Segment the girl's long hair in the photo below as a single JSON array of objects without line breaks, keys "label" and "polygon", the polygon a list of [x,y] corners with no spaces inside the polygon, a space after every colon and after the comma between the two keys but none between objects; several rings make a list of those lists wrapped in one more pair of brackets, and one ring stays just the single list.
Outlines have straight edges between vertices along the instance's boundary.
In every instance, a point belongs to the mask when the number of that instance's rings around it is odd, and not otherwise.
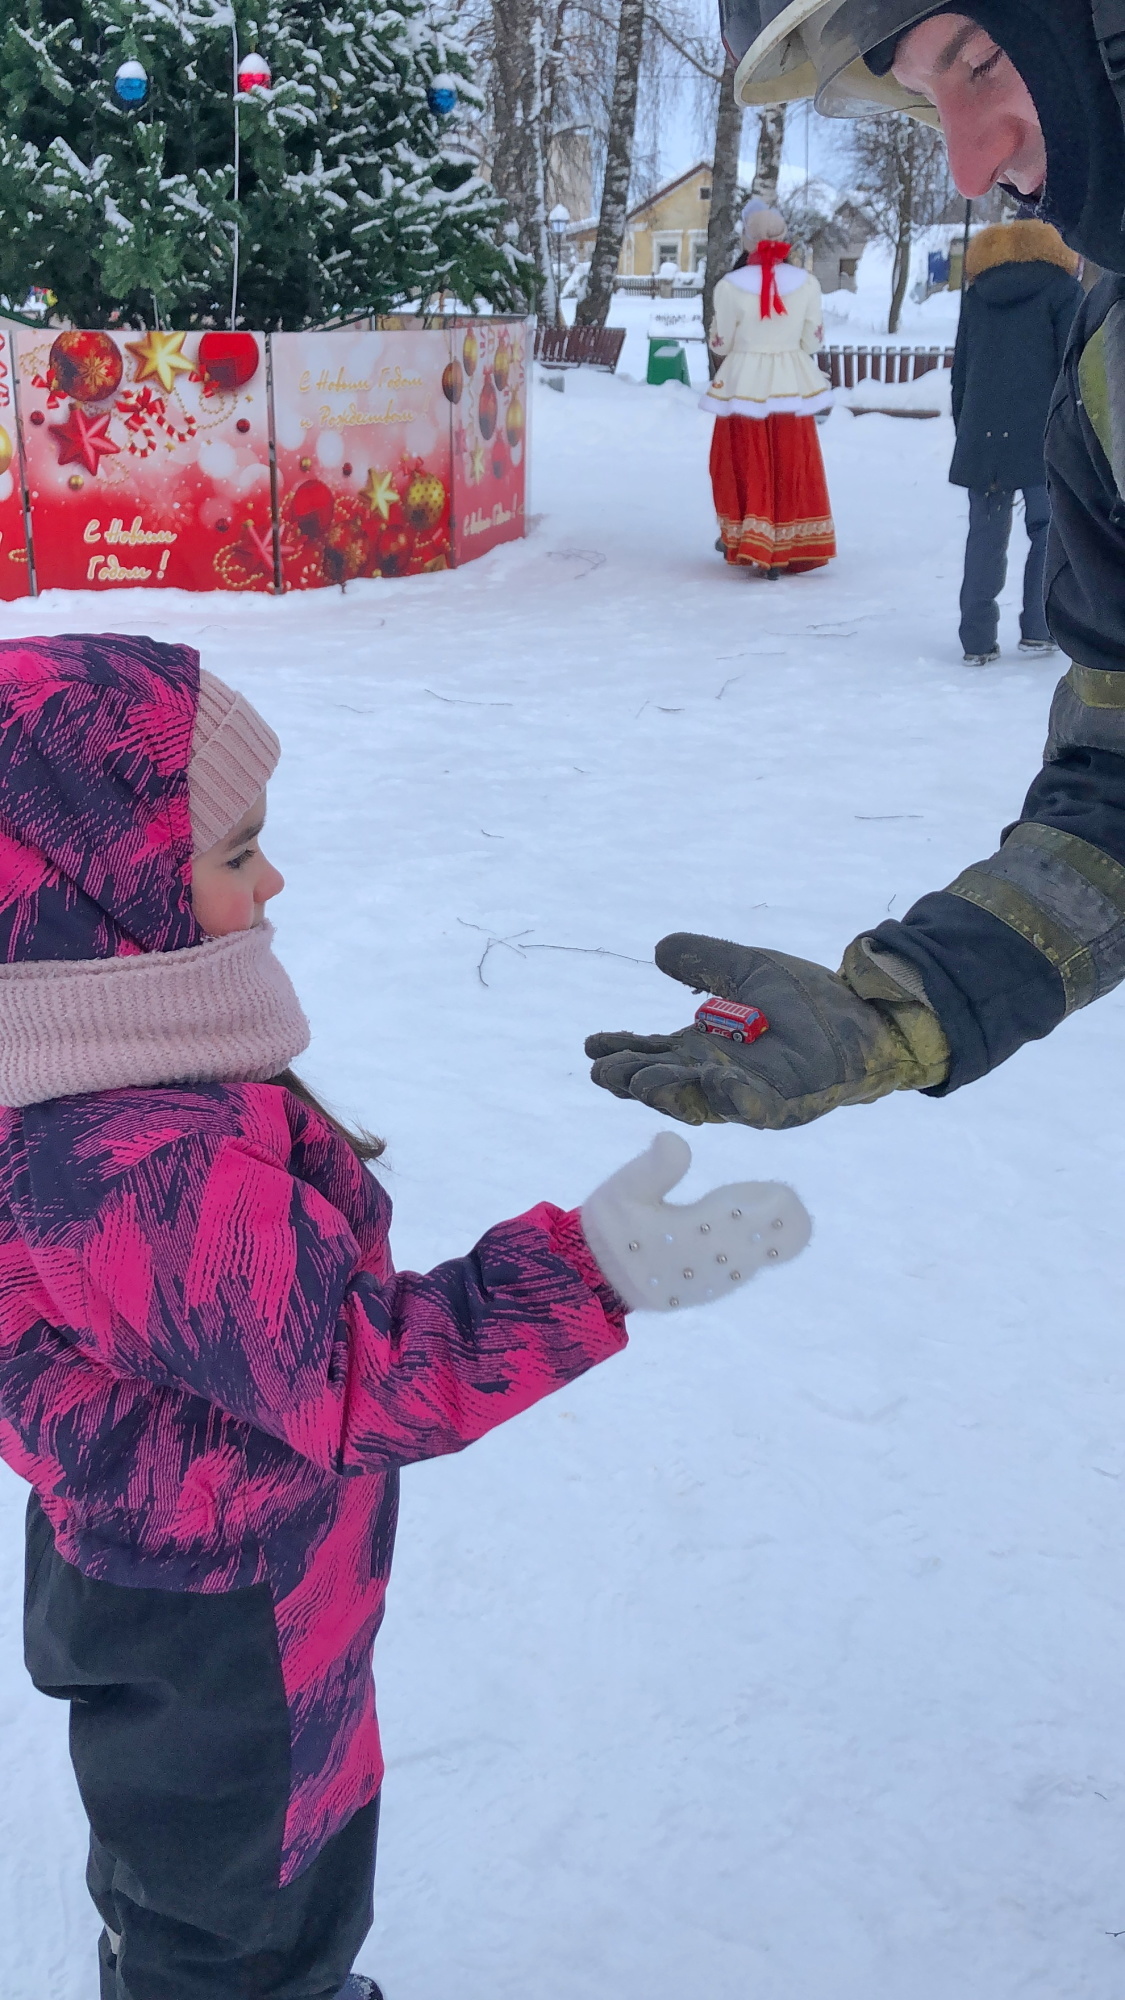
[{"label": "girl's long hair", "polygon": [[272,1078],[273,1083],[288,1090],[302,1103],[320,1115],[339,1138],[347,1144],[364,1165],[380,1158],[384,1152],[386,1142],[363,1129],[353,1130],[344,1124],[319,1100],[308,1086],[289,1068]]}]

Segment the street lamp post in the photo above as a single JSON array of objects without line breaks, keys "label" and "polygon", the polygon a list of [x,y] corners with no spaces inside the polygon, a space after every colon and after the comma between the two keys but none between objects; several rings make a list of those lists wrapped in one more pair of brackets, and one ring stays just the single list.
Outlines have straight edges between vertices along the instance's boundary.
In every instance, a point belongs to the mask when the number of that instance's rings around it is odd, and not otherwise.
[{"label": "street lamp post", "polygon": [[563,324],[561,300],[562,284],[562,243],[571,220],[569,210],[560,202],[553,207],[548,216],[548,225],[552,234],[555,270],[556,314],[559,326]]}]

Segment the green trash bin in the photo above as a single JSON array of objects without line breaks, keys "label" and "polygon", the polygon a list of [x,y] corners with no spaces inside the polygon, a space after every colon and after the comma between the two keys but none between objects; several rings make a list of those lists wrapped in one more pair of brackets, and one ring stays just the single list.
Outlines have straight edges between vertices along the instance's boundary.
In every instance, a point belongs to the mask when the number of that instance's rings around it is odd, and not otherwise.
[{"label": "green trash bin", "polygon": [[648,364],[646,380],[649,385],[659,385],[668,381],[678,381],[690,387],[690,378],[686,350],[682,342],[664,337],[650,337]]}]

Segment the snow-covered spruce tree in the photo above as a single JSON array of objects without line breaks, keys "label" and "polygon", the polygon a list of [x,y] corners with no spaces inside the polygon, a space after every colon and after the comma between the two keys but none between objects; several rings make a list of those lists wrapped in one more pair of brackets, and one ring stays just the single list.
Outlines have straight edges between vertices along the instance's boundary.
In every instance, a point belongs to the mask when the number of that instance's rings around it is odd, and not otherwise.
[{"label": "snow-covered spruce tree", "polygon": [[[454,84],[463,111],[480,103],[468,58],[443,17],[420,0],[256,0],[7,0],[0,11],[0,52],[8,109],[0,139],[0,292],[16,307],[34,283],[55,293],[59,311],[77,324],[224,325],[229,321],[237,224],[239,325],[293,329],[447,294],[512,310],[534,295],[535,275],[508,239],[505,208],[450,137],[428,94],[436,84]],[[234,186],[233,26],[241,54],[257,49],[271,65],[273,84],[239,99],[240,167]],[[150,80],[140,106],[121,105],[113,89],[115,71],[129,58],[141,61]]]}]

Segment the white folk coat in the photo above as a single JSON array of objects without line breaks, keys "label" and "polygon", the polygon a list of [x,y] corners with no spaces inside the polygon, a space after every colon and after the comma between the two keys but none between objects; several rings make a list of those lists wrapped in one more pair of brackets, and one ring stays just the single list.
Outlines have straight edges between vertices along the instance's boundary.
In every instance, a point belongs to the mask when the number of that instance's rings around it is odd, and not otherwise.
[{"label": "white folk coat", "polygon": [[714,295],[714,317],[709,336],[711,350],[725,359],[699,406],[716,416],[739,415],[762,419],[772,414],[812,415],[831,406],[832,389],[814,361],[821,341],[822,296],[819,284],[809,273],[788,264],[776,267],[777,287],[786,309],[763,320],[760,313],[761,267],[749,263],[720,280]]}]

